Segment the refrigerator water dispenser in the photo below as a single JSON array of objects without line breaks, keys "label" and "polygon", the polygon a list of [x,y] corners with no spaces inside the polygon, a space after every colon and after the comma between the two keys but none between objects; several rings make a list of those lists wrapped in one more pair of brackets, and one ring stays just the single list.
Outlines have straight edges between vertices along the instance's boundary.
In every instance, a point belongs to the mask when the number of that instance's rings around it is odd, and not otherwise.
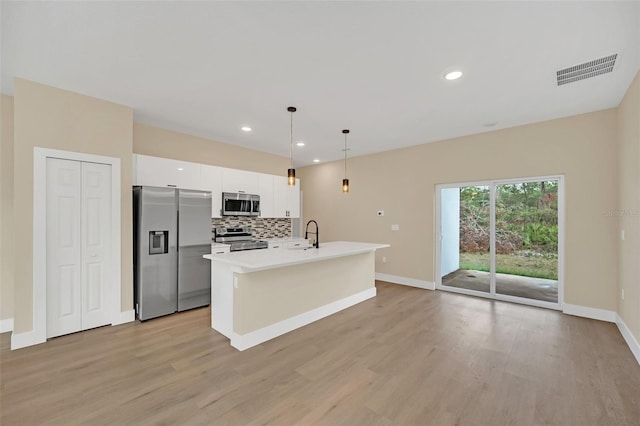
[{"label": "refrigerator water dispenser", "polygon": [[168,253],[168,231],[149,231],[149,255],[164,254]]}]

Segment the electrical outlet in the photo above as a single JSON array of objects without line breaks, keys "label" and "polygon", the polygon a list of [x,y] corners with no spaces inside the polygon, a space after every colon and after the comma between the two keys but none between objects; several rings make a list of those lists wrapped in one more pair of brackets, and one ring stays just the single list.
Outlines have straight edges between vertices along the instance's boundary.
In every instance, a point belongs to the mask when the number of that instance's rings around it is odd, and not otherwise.
[{"label": "electrical outlet", "polygon": [[387,259],[384,255],[382,258],[382,263],[386,263],[387,261]]},{"label": "electrical outlet", "polygon": [[391,230],[394,231],[399,231],[400,227],[399,224],[392,224],[391,226]]},{"label": "electrical outlet", "polygon": [[384,216],[384,211],[382,210],[378,211],[377,212],[377,216]]}]

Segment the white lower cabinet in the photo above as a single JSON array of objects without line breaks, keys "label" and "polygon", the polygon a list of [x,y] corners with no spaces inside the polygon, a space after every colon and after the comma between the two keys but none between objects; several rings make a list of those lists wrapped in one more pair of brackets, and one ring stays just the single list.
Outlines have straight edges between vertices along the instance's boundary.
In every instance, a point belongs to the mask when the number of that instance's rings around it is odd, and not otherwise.
[{"label": "white lower cabinet", "polygon": [[230,246],[228,245],[212,245],[211,252],[211,254],[221,254],[230,253]]},{"label": "white lower cabinet", "polygon": [[287,239],[271,241],[268,242],[269,246],[267,247],[270,249],[285,249],[303,247],[308,247],[309,245],[308,239],[296,238],[292,239]]}]

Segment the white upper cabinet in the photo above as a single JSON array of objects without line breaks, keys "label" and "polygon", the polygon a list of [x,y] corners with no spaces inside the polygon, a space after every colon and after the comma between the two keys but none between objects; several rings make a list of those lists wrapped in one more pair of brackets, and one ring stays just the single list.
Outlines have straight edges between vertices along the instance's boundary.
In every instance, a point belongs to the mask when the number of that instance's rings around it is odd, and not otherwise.
[{"label": "white upper cabinet", "polygon": [[280,218],[298,218],[300,215],[300,180],[296,179],[296,186],[288,186],[288,180],[286,176],[273,176],[273,204],[274,212],[273,217]]},{"label": "white upper cabinet", "polygon": [[259,173],[258,176],[258,189],[257,194],[260,195],[260,205],[261,217],[274,217],[274,204],[273,189],[274,175]]},{"label": "white upper cabinet", "polygon": [[258,190],[258,173],[241,170],[231,169],[224,168],[222,172],[222,186],[223,192],[236,192],[250,194],[257,194]]},{"label": "white upper cabinet", "polygon": [[236,192],[260,195],[261,217],[290,218],[298,218],[300,214],[300,180],[296,178],[296,185],[291,187],[287,186],[287,177],[219,167],[210,165],[187,162],[137,154],[133,154],[133,185],[156,186],[210,191],[212,195],[212,217],[221,217],[222,197],[222,192]]},{"label": "white upper cabinet", "polygon": [[167,186],[188,189],[200,189],[201,173],[201,164],[163,158],[134,154],[133,162],[135,170],[134,175],[134,185],[156,186],[163,187]]},{"label": "white upper cabinet", "polygon": [[289,211],[289,217],[294,218],[300,218],[300,179],[296,179],[296,183],[295,186],[287,186],[288,190],[287,197],[287,203]]},{"label": "white upper cabinet", "polygon": [[221,217],[222,199],[222,174],[223,168],[209,165],[203,165],[201,167],[201,189],[212,192],[212,217]]}]

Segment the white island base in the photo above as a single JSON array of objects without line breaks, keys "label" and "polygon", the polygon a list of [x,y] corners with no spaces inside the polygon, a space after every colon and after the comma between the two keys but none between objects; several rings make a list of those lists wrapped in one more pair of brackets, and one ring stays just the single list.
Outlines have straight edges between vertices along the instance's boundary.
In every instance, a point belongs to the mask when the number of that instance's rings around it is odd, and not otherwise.
[{"label": "white island base", "polygon": [[203,256],[212,260],[212,328],[229,338],[233,347],[244,350],[323,318],[375,296],[375,250],[389,245],[351,242],[328,242],[320,245],[320,249],[270,249]]}]

